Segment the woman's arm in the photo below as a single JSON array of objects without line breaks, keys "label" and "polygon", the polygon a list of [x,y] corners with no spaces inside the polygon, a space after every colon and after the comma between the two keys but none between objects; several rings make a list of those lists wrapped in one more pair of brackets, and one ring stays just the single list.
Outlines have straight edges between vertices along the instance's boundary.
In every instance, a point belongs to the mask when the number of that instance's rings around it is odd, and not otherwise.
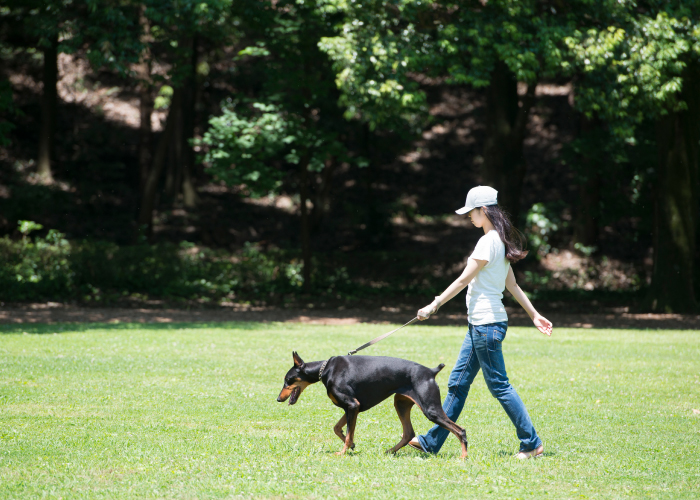
[{"label": "woman's arm", "polygon": [[506,288],[513,296],[528,314],[539,331],[548,336],[551,336],[552,330],[552,323],[537,312],[526,295],[524,293],[519,286],[516,281],[512,267],[509,270],[506,280]]},{"label": "woman's arm", "polygon": [[466,268],[460,276],[439,296],[429,305],[418,311],[418,319],[422,321],[427,319],[438,310],[441,305],[449,301],[467,286],[484,266],[488,263],[488,261],[469,258]]}]

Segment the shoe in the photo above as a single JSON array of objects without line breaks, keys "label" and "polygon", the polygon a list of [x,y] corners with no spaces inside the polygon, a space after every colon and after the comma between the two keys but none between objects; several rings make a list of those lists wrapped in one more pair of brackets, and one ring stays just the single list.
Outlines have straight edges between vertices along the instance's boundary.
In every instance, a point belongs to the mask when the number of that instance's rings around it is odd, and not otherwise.
[{"label": "shoe", "polygon": [[414,438],[410,441],[409,441],[408,445],[417,450],[421,452],[426,453],[419,441],[418,438]]},{"label": "shoe", "polygon": [[515,458],[522,460],[526,460],[532,458],[537,458],[543,456],[544,448],[542,444],[538,448],[528,451],[521,451],[515,455]]}]

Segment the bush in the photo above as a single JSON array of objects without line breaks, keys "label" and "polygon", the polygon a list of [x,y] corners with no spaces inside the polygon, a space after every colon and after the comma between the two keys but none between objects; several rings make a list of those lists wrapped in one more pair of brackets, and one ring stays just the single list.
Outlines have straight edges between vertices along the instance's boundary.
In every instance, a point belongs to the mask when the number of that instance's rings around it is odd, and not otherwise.
[{"label": "bush", "polygon": [[[15,241],[7,237],[0,239],[0,300],[9,301],[50,300],[113,301],[126,296],[215,300],[226,298],[247,300],[276,298],[299,293],[303,282],[300,262],[296,255],[277,250],[263,252],[253,245],[247,243],[243,250],[235,254],[198,247],[191,243],[123,246],[101,241],[70,242],[59,232],[52,230],[43,238],[29,239],[28,233],[42,227],[24,222],[23,239]],[[331,293],[343,287],[348,278],[346,271],[342,269],[326,277],[315,279],[315,288],[322,293]]]},{"label": "bush", "polygon": [[28,231],[20,241],[12,241],[7,237],[0,239],[0,300],[32,300],[38,298],[58,298],[72,295],[74,279],[70,258],[71,246],[61,233],[51,230],[44,239],[38,239],[34,242],[27,238]]}]

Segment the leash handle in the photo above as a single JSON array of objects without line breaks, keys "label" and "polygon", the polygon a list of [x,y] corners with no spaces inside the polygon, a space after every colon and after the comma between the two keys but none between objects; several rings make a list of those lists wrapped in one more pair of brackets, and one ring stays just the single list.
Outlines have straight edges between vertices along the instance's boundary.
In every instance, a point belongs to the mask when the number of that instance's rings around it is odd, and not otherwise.
[{"label": "leash handle", "polygon": [[348,353],[349,356],[355,354],[359,351],[364,349],[380,341],[394,333],[399,330],[419,320],[417,316],[405,324],[368,342],[357,348],[353,350]]}]

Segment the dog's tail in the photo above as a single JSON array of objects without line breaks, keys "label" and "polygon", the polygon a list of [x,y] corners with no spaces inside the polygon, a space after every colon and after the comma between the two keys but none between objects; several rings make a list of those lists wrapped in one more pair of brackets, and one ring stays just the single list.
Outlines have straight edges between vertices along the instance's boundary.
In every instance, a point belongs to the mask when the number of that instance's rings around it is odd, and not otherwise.
[{"label": "dog's tail", "polygon": [[445,366],[445,364],[441,363],[435,368],[431,370],[435,377]]}]

